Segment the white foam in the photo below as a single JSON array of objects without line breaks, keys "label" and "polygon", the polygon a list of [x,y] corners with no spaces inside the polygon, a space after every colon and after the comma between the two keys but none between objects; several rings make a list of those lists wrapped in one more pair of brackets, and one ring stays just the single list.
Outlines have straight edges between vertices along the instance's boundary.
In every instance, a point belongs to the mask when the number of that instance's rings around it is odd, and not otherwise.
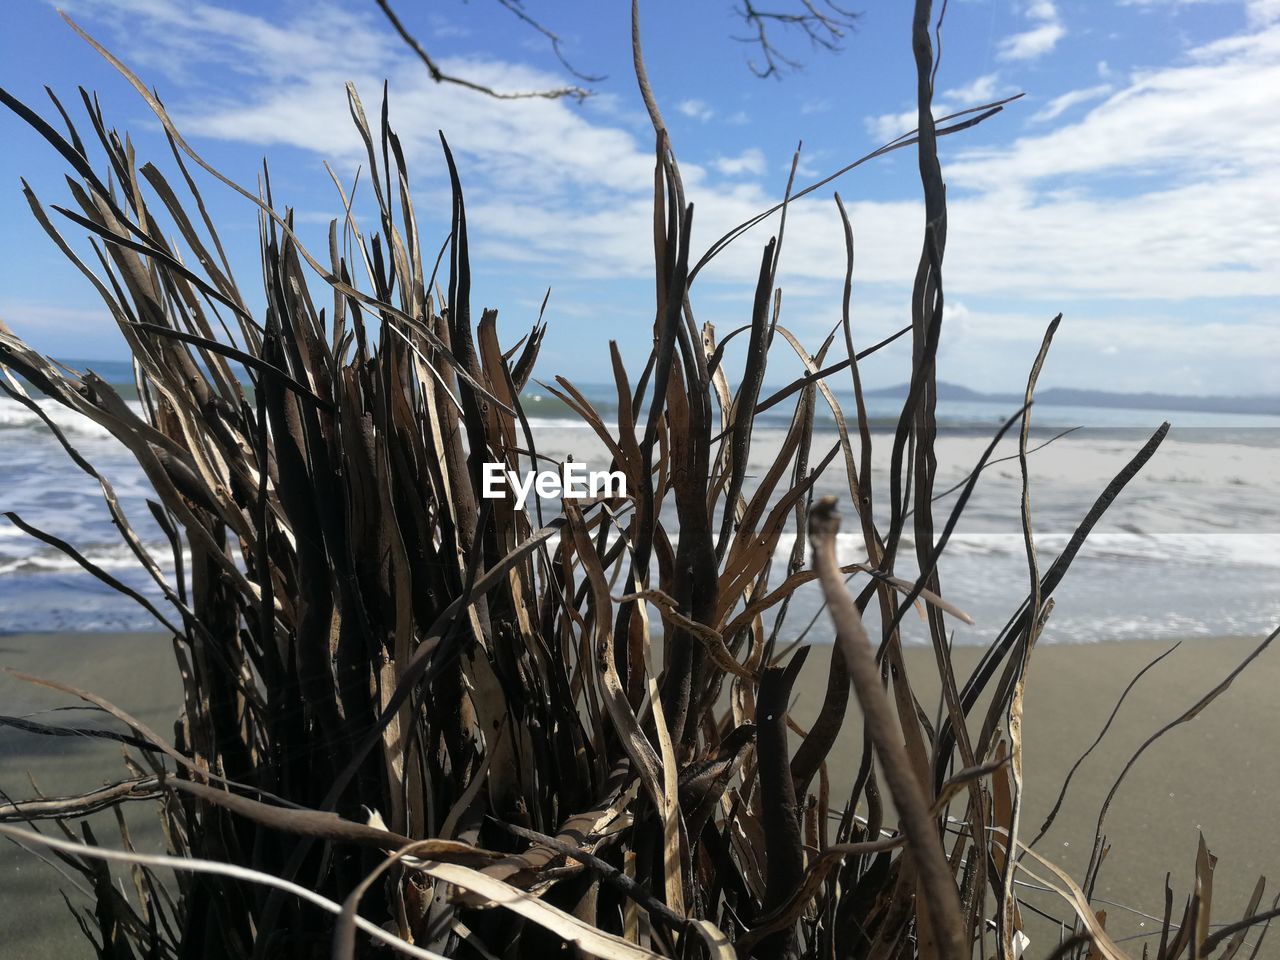
[{"label": "white foam", "polygon": [[[83,569],[75,559],[57,550],[40,546],[37,551],[24,556],[8,558],[0,562],[0,576],[16,574],[60,573]],[[85,549],[82,554],[90,563],[106,571],[143,568],[129,546],[121,544],[117,546],[99,546]],[[172,552],[167,544],[154,544],[149,547],[150,554],[162,570],[172,570]],[[189,566],[189,556],[184,560]],[[32,540],[31,544],[36,545],[38,541]]]},{"label": "white foam", "polygon": [[[1093,532],[1080,550],[1079,558],[1160,564],[1173,563],[1239,565],[1280,569],[1280,533],[1163,533]],[[946,553],[954,555],[1021,557],[1026,553],[1022,534],[986,533],[955,533],[949,540]],[[842,564],[867,561],[866,551],[861,533],[843,532],[837,535],[837,557]],[[1066,533],[1036,534],[1035,541],[1042,564],[1051,561],[1066,548],[1071,536]],[[794,542],[794,534],[783,534],[773,555],[778,562],[789,558]],[[914,543],[910,537],[903,537],[900,555],[914,557]]]},{"label": "white foam", "polygon": [[[110,433],[101,425],[55,401],[46,399],[35,401],[54,424],[66,434],[76,436],[109,437]],[[38,415],[20,402],[4,397],[0,402],[0,430],[30,430],[47,431],[47,426]]]}]

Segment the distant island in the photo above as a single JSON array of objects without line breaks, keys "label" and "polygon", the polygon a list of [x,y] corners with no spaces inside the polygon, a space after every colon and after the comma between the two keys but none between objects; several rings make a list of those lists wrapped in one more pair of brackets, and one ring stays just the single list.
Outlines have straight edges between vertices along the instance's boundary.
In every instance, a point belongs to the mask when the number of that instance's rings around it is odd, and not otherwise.
[{"label": "distant island", "polygon": [[[1280,415],[1280,395],[1223,396],[1219,395],[1177,395],[1146,392],[1129,393],[1057,387],[1037,389],[1035,397],[1037,403],[1046,405],[1245,414]],[[983,392],[959,385],[939,381],[937,385],[938,399],[944,402],[992,402],[1022,404],[1022,394]],[[868,397],[906,398],[908,384],[865,391]]]}]

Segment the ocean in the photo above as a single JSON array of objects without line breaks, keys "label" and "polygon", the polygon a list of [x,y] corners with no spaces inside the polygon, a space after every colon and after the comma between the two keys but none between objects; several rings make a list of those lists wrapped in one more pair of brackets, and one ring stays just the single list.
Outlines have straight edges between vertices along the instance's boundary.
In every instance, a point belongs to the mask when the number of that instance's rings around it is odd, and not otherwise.
[{"label": "ocean", "polygon": [[[1040,405],[1033,409],[1030,466],[1034,533],[1041,570],[1047,569],[1104,486],[1166,418],[1174,427],[1154,458],[1111,507],[1054,595],[1056,604],[1041,643],[1084,643],[1132,639],[1161,640],[1260,634],[1275,628],[1280,614],[1280,417]],[[38,417],[13,400],[0,399],[0,508],[73,544],[94,563],[163,606],[163,601],[118,537],[95,480],[80,471]],[[940,565],[942,594],[976,621],[971,627],[953,618],[955,644],[989,644],[1027,593],[1029,578],[1020,518],[1021,484],[1013,435],[1003,440],[975,490]],[[148,612],[101,583],[67,557],[0,518],[0,632],[155,630]],[[41,404],[80,452],[110,480],[133,524],[169,574],[175,568],[169,545],[147,511],[148,483],[126,450],[98,426],[48,401]],[[944,402],[938,410],[938,493],[964,481],[997,429],[1015,410],[996,402]],[[532,385],[525,403],[540,453],[605,469],[609,462],[593,433],[542,387]],[[876,397],[870,403],[877,520],[887,521],[888,467],[898,402]],[[795,399],[762,413],[755,428],[749,475],[763,476],[782,445]],[[839,455],[814,489],[839,497],[845,519],[839,545],[842,563],[866,560]],[[799,591],[779,635],[782,643],[800,636],[821,609],[816,587]],[[811,462],[817,461],[838,439],[833,418],[820,399]],[[612,386],[579,386],[608,423],[617,416]],[[84,362],[107,380],[129,383],[128,364]],[[775,551],[776,585],[784,578],[794,539],[785,534]],[[925,643],[928,635],[921,619],[909,616],[903,625],[905,643]],[[953,492],[934,504],[935,529],[940,532],[957,499]],[[911,578],[914,547],[908,539],[900,553],[897,575]],[[831,642],[825,618],[818,617],[805,642]],[[850,418],[853,399],[836,392]]]}]

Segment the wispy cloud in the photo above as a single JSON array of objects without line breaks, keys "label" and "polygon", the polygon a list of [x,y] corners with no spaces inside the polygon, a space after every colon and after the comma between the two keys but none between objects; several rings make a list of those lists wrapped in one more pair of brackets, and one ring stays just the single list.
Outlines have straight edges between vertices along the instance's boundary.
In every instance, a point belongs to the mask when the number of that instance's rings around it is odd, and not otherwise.
[{"label": "wispy cloud", "polygon": [[686,99],[679,102],[676,107],[679,113],[687,117],[703,122],[707,122],[715,116],[715,111],[704,101],[697,99]]},{"label": "wispy cloud", "polygon": [[1280,148],[1280,125],[1276,125],[1273,90],[1280,89],[1280,25],[1263,31],[1226,38],[1191,49],[1185,63],[1140,74],[1077,122],[1042,135],[1018,139],[1012,145],[966,153],[950,169],[950,177],[967,185],[989,189],[1002,185],[1040,182],[1077,174],[1122,172],[1132,177],[1159,173],[1178,182],[1229,183],[1232,176],[1270,168]]},{"label": "wispy cloud", "polygon": [[763,152],[757,148],[749,148],[736,156],[716,158],[711,165],[719,172],[728,176],[736,176],[744,174],[762,175],[765,170],[765,158]]},{"label": "wispy cloud", "polygon": [[1055,119],[1073,107],[1083,103],[1102,98],[1111,92],[1113,88],[1109,83],[1067,92],[1054,98],[1043,108],[1032,116],[1032,120],[1038,122],[1044,122]]},{"label": "wispy cloud", "polygon": [[[946,116],[965,108],[986,103],[998,98],[1005,89],[1000,81],[998,73],[988,73],[977,77],[961,86],[944,90],[934,98],[933,111],[935,118]],[[885,114],[868,118],[865,122],[866,128],[873,138],[879,142],[887,142],[915,128],[918,122],[918,113],[915,108],[896,113]]]},{"label": "wispy cloud", "polygon": [[[276,82],[304,77],[321,65],[334,64],[333,38],[341,37],[343,62],[356,68],[371,68],[398,53],[391,37],[378,28],[373,15],[322,2],[308,7],[304,15],[282,22],[208,3],[190,4],[159,0],[66,0],[58,5],[75,16],[84,14],[113,29],[118,50],[125,52],[133,63],[189,84],[199,80],[191,68],[195,65],[216,65],[230,77],[253,75]],[[254,54],[252,61],[244,58],[246,50]]]},{"label": "wispy cloud", "polygon": [[[1280,365],[1280,337],[1270,332],[1280,291],[1280,233],[1273,224],[1280,191],[1273,169],[1280,145],[1272,92],[1280,87],[1280,0],[1251,0],[1254,30],[1191,49],[1178,64],[1056,96],[1036,116],[1045,121],[1082,107],[1070,122],[1007,141],[1007,114],[984,128],[983,149],[961,150],[943,170],[952,191],[946,277],[965,343],[998,359],[1037,341],[1045,316],[1065,307],[1070,335],[1092,349],[1119,345],[1115,370],[1133,369],[1138,337],[1159,337],[1167,370],[1198,362],[1204,376],[1239,362],[1246,342],[1252,371]],[[187,134],[261,146],[286,144],[355,168],[364,149],[351,130],[343,82],[352,78],[372,100],[390,76],[391,118],[406,146],[418,194],[440,188],[437,129],[445,130],[462,166],[476,254],[490,264],[534,265],[539,282],[556,284],[559,298],[589,280],[606,284],[647,277],[652,270],[651,201],[653,158],[650,138],[618,113],[547,101],[501,102],[434,84],[373,19],[322,6],[296,22],[278,22],[204,6],[192,20],[168,0],[76,0],[76,7],[117,26],[125,52],[163,49],[169,34],[183,34],[172,87],[162,91]],[[848,202],[858,242],[856,276],[862,316],[887,327],[897,319],[919,255],[920,203],[881,196]],[[829,193],[817,193],[791,204],[780,278],[790,303],[803,303],[812,323],[827,322],[844,276],[843,236]],[[706,242],[780,200],[778,170],[755,148],[683,168],[689,199],[696,202],[695,237]],[[700,297],[713,298],[754,278],[767,224],[740,240],[700,276]],[[523,65],[492,58],[456,58],[446,67],[506,89],[546,87],[560,79]],[[1007,90],[998,72],[985,72],[941,93],[939,114],[997,97]],[[883,141],[916,126],[914,111],[877,117],[869,123]],[[350,52],[339,64],[326,54],[304,58],[280,50],[327,50],[332,29],[341,29]],[[215,64],[230,81],[213,91],[185,71],[192,63]],[[1060,23],[1053,3],[1024,6],[1034,30]],[[690,100],[671,108],[695,120],[709,119],[720,105]],[[1194,320],[1169,316],[1172,307],[1210,303]],[[1144,358],[1153,390],[1164,373]],[[1215,312],[1222,301],[1234,304],[1230,322]],[[1237,389],[1265,389],[1266,385],[1239,382]]]},{"label": "wispy cloud", "polygon": [[961,86],[943,91],[941,99],[946,102],[956,104],[960,107],[967,107],[989,102],[999,96],[1000,86],[998,73],[989,73],[977,77],[968,83]]},{"label": "wispy cloud", "polygon": [[1246,9],[1250,23],[1255,26],[1267,26],[1280,21],[1280,0],[1246,0]]},{"label": "wispy cloud", "polygon": [[996,56],[1004,60],[1030,60],[1038,58],[1052,51],[1067,33],[1053,0],[1030,0],[1025,9],[1025,16],[1033,24],[1029,29],[1004,38],[1000,42]]}]

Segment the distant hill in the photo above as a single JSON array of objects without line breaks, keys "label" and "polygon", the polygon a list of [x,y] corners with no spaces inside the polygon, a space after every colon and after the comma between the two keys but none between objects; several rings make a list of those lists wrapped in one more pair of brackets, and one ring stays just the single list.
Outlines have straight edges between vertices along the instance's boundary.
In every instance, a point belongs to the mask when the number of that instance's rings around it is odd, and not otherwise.
[{"label": "distant hill", "polygon": [[[1236,396],[1198,395],[1176,395],[1153,393],[1128,393],[1067,388],[1038,389],[1034,398],[1038,404],[1069,406],[1247,414],[1280,415],[1280,396],[1270,395]],[[955,384],[939,382],[937,386],[940,401],[1016,403],[1022,404],[1023,395],[1010,393],[986,393]],[[905,398],[909,385],[901,385],[866,391],[866,396]]]}]

